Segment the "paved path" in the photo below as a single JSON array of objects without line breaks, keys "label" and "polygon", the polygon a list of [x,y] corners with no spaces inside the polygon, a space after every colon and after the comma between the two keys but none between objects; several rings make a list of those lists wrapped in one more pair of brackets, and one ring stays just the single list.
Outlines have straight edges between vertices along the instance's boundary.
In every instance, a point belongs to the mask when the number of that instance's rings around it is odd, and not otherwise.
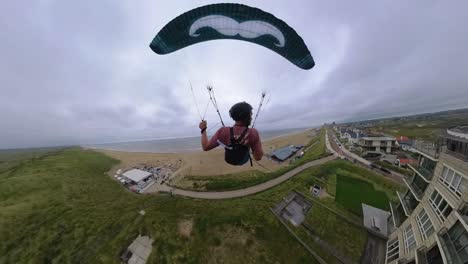
[{"label": "paved path", "polygon": [[311,161],[292,170],[278,177],[266,182],[250,187],[238,190],[231,191],[217,192],[201,192],[184,190],[175,188],[165,185],[159,186],[158,190],[164,192],[168,192],[177,195],[194,198],[205,199],[225,199],[236,198],[245,196],[257,193],[271,188],[291,178],[299,173],[304,170],[311,167],[317,166],[332,160],[337,156],[333,155],[317,160]]},{"label": "paved path", "polygon": [[[336,151],[339,153],[338,155],[345,157],[351,160],[356,160],[360,162],[365,165],[370,166],[371,162],[368,161],[363,158],[362,158],[346,149],[344,146],[339,146],[333,141],[338,139],[336,137],[333,133],[330,133],[332,138],[332,142],[327,145],[327,149],[328,147],[330,151]],[[326,136],[328,139],[328,128],[326,131]]]}]

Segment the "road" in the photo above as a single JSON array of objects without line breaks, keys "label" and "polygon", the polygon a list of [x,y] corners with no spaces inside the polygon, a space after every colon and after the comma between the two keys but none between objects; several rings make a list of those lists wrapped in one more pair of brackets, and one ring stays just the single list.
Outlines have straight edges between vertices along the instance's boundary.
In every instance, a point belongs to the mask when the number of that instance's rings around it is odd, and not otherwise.
[{"label": "road", "polygon": [[287,180],[293,177],[302,171],[308,168],[320,165],[332,160],[336,159],[336,155],[332,155],[318,160],[311,161],[288,172],[278,177],[266,182],[253,186],[238,190],[231,191],[217,192],[203,192],[191,191],[179,189],[165,185],[158,186],[158,191],[172,193],[170,194],[200,199],[228,199],[241,197],[251,195],[260,192],[264,191],[278,185]]},{"label": "road", "polygon": [[335,140],[337,140],[336,136],[332,132],[327,129],[326,132],[326,136],[328,140],[327,149],[328,147],[330,152],[337,153],[338,156],[354,162],[356,164],[360,165],[365,168],[401,184],[405,184],[404,183],[403,179],[405,176],[399,173],[392,171],[389,173],[385,173],[377,169],[373,169],[370,165],[372,163],[360,157],[353,153],[352,153],[343,146],[338,146]]}]

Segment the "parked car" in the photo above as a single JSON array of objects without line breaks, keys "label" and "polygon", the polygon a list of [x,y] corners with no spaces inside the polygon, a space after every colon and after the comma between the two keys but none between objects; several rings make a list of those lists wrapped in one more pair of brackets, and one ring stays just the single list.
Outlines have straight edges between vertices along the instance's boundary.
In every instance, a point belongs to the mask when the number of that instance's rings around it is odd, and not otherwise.
[{"label": "parked car", "polygon": [[391,173],[388,169],[381,167],[380,170],[386,173],[391,174]]}]

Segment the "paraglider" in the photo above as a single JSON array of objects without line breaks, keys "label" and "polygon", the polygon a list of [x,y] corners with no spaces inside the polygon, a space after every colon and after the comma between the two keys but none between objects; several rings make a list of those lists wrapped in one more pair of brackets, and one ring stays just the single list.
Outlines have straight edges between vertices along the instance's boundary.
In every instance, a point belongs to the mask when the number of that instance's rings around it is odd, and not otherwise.
[{"label": "paraglider", "polygon": [[149,47],[157,54],[167,54],[189,46],[195,44],[207,41],[221,39],[229,39],[246,41],[263,46],[273,51],[282,56],[297,66],[302,69],[311,69],[315,64],[311,54],[303,40],[296,31],[283,21],[277,18],[273,15],[260,9],[240,4],[225,3],[202,6],[189,11],[177,17],[164,26],[154,38]]},{"label": "paraglider", "polygon": [[[203,6],[189,11],[175,18],[162,28],[151,42],[150,47],[155,53],[162,55],[171,53],[195,44],[213,40],[227,39],[247,41],[267,48],[280,55],[298,67],[305,70],[310,69],[316,65],[311,54],[303,40],[292,27],[273,15],[260,9],[240,4],[228,3],[222,3]],[[207,88],[210,100],[220,119],[222,126],[209,141],[207,134],[207,123],[201,113],[194,97],[201,120],[199,126],[202,135],[201,142],[203,150],[207,151],[221,145],[225,150],[225,161],[232,165],[243,165],[249,160],[252,167],[251,149],[256,162],[262,158],[263,152],[258,131],[253,127],[262,107],[266,94],[262,92],[261,100],[254,119],[251,105],[245,102],[235,104],[229,112],[231,117],[235,122],[234,126],[226,128],[220,113],[212,86],[208,84]],[[193,88],[190,83],[190,88],[193,95]]]}]

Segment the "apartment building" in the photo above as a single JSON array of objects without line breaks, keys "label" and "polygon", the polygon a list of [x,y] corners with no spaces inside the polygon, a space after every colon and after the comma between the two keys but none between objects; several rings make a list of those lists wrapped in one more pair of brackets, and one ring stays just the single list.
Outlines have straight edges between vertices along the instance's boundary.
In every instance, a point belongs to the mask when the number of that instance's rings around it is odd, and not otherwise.
[{"label": "apartment building", "polygon": [[415,147],[416,151],[419,155],[418,164],[410,166],[414,172],[413,176],[404,180],[408,190],[402,193],[397,193],[400,202],[390,204],[392,214],[388,219],[389,235],[387,243],[386,263],[391,264],[413,263],[422,264],[430,264],[447,263],[451,264],[468,263],[468,142],[468,126],[447,129],[441,136],[441,144],[434,150],[430,150],[426,147],[419,149]]}]

